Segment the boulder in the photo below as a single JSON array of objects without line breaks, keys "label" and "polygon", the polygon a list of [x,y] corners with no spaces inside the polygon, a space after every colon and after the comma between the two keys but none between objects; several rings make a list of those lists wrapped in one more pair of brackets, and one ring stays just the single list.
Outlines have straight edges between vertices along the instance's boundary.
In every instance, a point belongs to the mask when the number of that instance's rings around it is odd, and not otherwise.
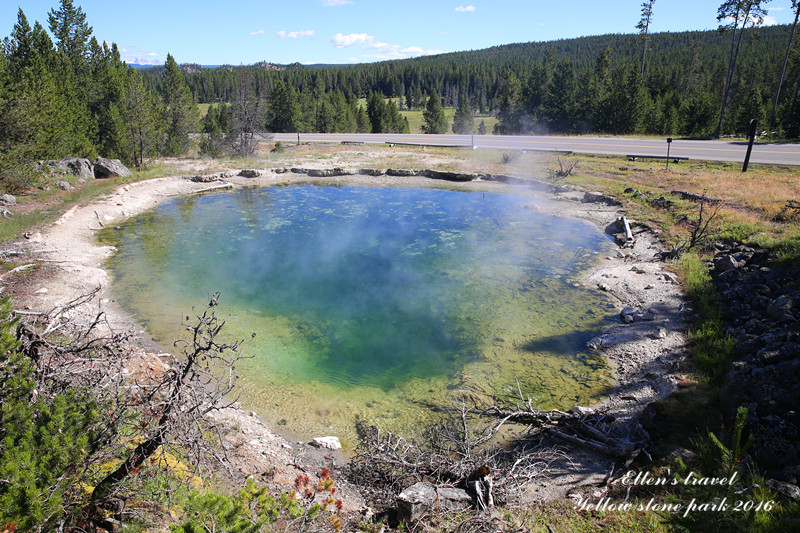
[{"label": "boulder", "polygon": [[740,264],[730,255],[724,255],[714,260],[714,268],[716,272],[721,273],[726,272],[730,270],[739,268]]},{"label": "boulder", "polygon": [[581,201],[583,203],[604,203],[611,206],[618,206],[623,205],[619,201],[604,194],[599,192],[590,192],[586,191]]},{"label": "boulder", "polygon": [[238,175],[242,177],[249,178],[254,178],[258,177],[261,173],[257,170],[249,169],[244,169],[239,172]]},{"label": "boulder", "polygon": [[94,170],[92,165],[89,160],[84,158],[71,157],[63,159],[60,163],[72,174],[85,179],[94,179]]},{"label": "boulder", "polygon": [[431,483],[425,482],[418,482],[401,492],[397,498],[397,505],[398,519],[402,522],[413,522],[419,519],[427,512],[435,507],[437,496],[436,489]]},{"label": "boulder", "polygon": [[398,520],[409,523],[420,519],[424,514],[433,509],[448,510],[466,509],[473,504],[473,498],[466,490],[450,487],[436,487],[428,482],[418,482],[401,492],[397,499],[397,506]]},{"label": "boulder", "polygon": [[112,177],[127,177],[132,175],[131,171],[117,159],[109,159],[98,157],[94,161],[94,176],[98,179],[104,179]]},{"label": "boulder", "polygon": [[311,444],[316,447],[334,450],[338,450],[342,448],[341,444],[338,437],[332,436],[322,437],[314,438]]},{"label": "boulder", "polygon": [[56,185],[59,189],[67,191],[71,189],[72,189],[72,185],[70,183],[66,181],[61,180],[56,183]]},{"label": "boulder", "polygon": [[15,205],[16,203],[16,197],[10,194],[3,194],[0,198],[0,205]]}]

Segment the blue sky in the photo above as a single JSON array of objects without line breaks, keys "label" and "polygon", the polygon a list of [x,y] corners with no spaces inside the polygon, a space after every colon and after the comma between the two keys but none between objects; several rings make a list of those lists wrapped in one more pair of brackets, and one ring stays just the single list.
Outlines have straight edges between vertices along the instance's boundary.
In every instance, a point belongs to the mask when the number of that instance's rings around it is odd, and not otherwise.
[{"label": "blue sky", "polygon": [[[82,7],[97,39],[117,43],[126,61],[159,65],[170,52],[179,63],[222,64],[250,64],[265,60],[274,63],[351,63],[403,58],[435,53],[487,48],[495,45],[614,33],[633,33],[640,17],[642,0],[619,0],[608,2],[593,0],[575,0],[568,2],[529,0],[401,0],[392,2],[372,0],[230,0],[226,2],[147,0],[120,2],[105,0],[74,0],[74,5]],[[651,28],[653,32],[713,29],[717,27],[716,12],[722,0],[655,0]],[[47,28],[47,12],[59,5],[58,0],[4,0],[0,6],[0,37],[9,35],[17,18],[18,7],[22,8],[30,22],[39,21]],[[768,24],[789,24],[793,20],[790,0],[774,0],[766,5],[769,11]]]}]

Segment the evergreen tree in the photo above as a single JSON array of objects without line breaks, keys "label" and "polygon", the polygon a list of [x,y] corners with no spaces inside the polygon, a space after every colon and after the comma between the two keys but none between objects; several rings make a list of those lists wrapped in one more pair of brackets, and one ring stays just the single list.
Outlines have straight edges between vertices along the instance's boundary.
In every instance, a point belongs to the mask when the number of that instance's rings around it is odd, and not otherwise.
[{"label": "evergreen tree", "polygon": [[371,125],[370,118],[367,113],[364,107],[359,105],[356,111],[356,133],[367,133],[371,132]]},{"label": "evergreen tree", "polygon": [[273,132],[298,132],[303,129],[302,110],[297,98],[294,90],[291,86],[287,86],[283,81],[278,80],[270,96],[270,103],[269,108],[272,117],[268,125],[269,130]]},{"label": "evergreen tree", "polygon": [[383,96],[380,93],[374,92],[369,95],[366,112],[371,126],[371,133],[387,133],[389,126],[386,122],[384,100]]},{"label": "evergreen tree", "polygon": [[80,65],[87,55],[89,42],[92,32],[92,28],[86,21],[86,16],[81,7],[74,8],[72,0],[61,0],[59,10],[52,9],[48,15],[49,26],[52,34],[56,39],[58,50],[63,56],[75,66]]},{"label": "evergreen tree", "polygon": [[452,129],[455,134],[471,134],[474,126],[474,117],[468,98],[462,97],[456,110]]},{"label": "evergreen tree", "polygon": [[443,134],[447,132],[447,125],[440,97],[438,93],[434,90],[429,97],[423,116],[422,132],[428,134]]},{"label": "evergreen tree", "polygon": [[[520,106],[521,102],[521,83],[518,77],[512,72],[508,72],[504,75],[503,83],[500,88],[499,95],[499,110],[497,114],[498,122],[495,126],[495,132],[501,134],[513,134],[521,132],[520,116],[521,116]],[[538,83],[535,87],[539,87]]]},{"label": "evergreen tree", "polygon": [[155,155],[162,140],[161,121],[157,102],[154,96],[143,87],[142,75],[132,67],[126,67],[121,77],[123,85],[120,105],[114,108],[113,114],[120,130],[124,131],[123,140],[120,144],[120,153],[122,160],[137,167],[143,166],[147,158]]},{"label": "evergreen tree", "polygon": [[487,132],[487,128],[484,120],[482,119],[478,127],[478,134],[481,135],[486,135]]},{"label": "evergreen tree", "polygon": [[197,106],[187,85],[180,68],[172,56],[168,53],[165,65],[165,77],[162,89],[163,112],[165,127],[165,141],[163,153],[174,156],[186,153],[190,145],[189,134],[196,131],[199,113]]}]

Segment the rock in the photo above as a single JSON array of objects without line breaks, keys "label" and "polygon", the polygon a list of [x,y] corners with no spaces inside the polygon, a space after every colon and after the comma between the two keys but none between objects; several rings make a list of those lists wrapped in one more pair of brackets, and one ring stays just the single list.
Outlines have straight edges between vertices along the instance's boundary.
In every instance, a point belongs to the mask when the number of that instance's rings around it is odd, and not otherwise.
[{"label": "rock", "polygon": [[615,199],[598,192],[586,192],[581,200],[582,203],[604,203],[608,205],[615,206],[623,205],[619,201]]},{"label": "rock", "polygon": [[16,202],[16,197],[10,194],[3,194],[0,198],[0,204],[5,205],[14,205],[18,202]]},{"label": "rock", "polygon": [[382,176],[386,174],[386,170],[384,169],[359,169],[357,173],[368,176]]},{"label": "rock", "polygon": [[439,179],[449,181],[454,181],[461,182],[472,181],[478,178],[478,175],[470,173],[461,173],[444,171],[428,170],[423,174],[427,177],[434,179]]},{"label": "rock", "polygon": [[652,309],[650,309],[642,315],[641,320],[648,321],[654,321],[657,317],[657,312]]},{"label": "rock", "polygon": [[786,313],[790,311],[793,307],[793,301],[788,295],[781,295],[768,307],[767,312],[770,318],[777,319],[781,318]]},{"label": "rock", "polygon": [[57,182],[56,181],[56,185],[59,189],[67,191],[71,189],[72,189],[72,185],[69,182],[61,180]]},{"label": "rock", "polygon": [[219,175],[213,174],[209,175],[197,175],[189,177],[188,179],[193,182],[200,183],[208,183],[216,181],[220,179]]},{"label": "rock", "polygon": [[402,522],[413,522],[422,517],[425,513],[434,508],[437,496],[435,487],[431,483],[425,482],[418,482],[401,492],[397,497],[397,506],[398,520]]},{"label": "rock", "polygon": [[635,322],[635,316],[636,310],[632,307],[624,307],[621,312],[619,316],[623,323],[629,324]]},{"label": "rock", "polygon": [[249,169],[242,169],[238,174],[239,176],[247,178],[254,178],[258,177],[261,173],[257,170]]},{"label": "rock", "polygon": [[740,265],[732,256],[728,255],[724,255],[714,260],[714,268],[716,272],[721,273],[726,272],[733,269],[738,269]]},{"label": "rock", "polygon": [[767,480],[767,485],[771,488],[785,497],[796,502],[800,502],[800,489],[797,485],[781,482],[773,479]]},{"label": "rock", "polygon": [[109,159],[98,157],[94,161],[94,174],[95,178],[102,179],[113,177],[128,177],[132,175],[132,172],[117,159]]},{"label": "rock", "polygon": [[94,179],[94,170],[92,165],[89,160],[84,158],[71,157],[61,160],[61,164],[72,174],[85,179]]},{"label": "rock", "polygon": [[473,499],[471,495],[466,491],[462,489],[449,487],[437,487],[438,505],[445,510],[451,510],[464,509],[469,507],[472,505]]},{"label": "rock", "polygon": [[311,444],[316,447],[334,450],[338,450],[342,448],[341,444],[338,437],[332,436],[322,437],[314,438]]},{"label": "rock", "polygon": [[408,523],[416,521],[429,511],[434,509],[449,510],[465,509],[471,506],[473,499],[471,495],[463,489],[448,487],[436,487],[428,482],[418,482],[401,492],[397,497],[397,512],[399,521]]},{"label": "rock", "polygon": [[309,169],[307,172],[308,176],[313,177],[331,177],[347,175],[351,175],[354,173],[352,171],[337,167],[332,169]]},{"label": "rock", "polygon": [[573,406],[569,411],[570,413],[578,415],[583,416],[589,415],[593,413],[593,410],[590,408],[582,406]]},{"label": "rock", "polygon": [[387,169],[386,174],[390,176],[404,177],[408,177],[421,175],[423,171],[418,170],[396,169]]}]

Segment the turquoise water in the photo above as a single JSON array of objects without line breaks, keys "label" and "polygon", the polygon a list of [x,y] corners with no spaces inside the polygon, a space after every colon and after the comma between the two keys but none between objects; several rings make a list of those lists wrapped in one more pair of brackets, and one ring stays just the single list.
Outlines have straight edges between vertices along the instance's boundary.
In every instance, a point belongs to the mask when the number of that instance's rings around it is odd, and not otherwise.
[{"label": "turquoise water", "polygon": [[303,185],[239,189],[229,193],[178,198],[103,232],[99,238],[119,250],[109,262],[116,298],[166,346],[179,335],[181,318],[193,307],[202,307],[212,293],[221,292],[221,314],[227,318],[226,334],[234,338],[256,337],[247,350],[253,357],[240,368],[247,404],[302,433],[328,430],[347,435],[356,415],[383,422],[396,432],[426,423],[463,386],[501,393],[519,382],[546,406],[568,407],[602,394],[610,379],[605,365],[584,347],[613,311],[601,294],[573,286],[571,279],[593,263],[597,254],[608,250],[608,239],[591,224],[538,212],[532,199],[514,195],[449,190]]}]

